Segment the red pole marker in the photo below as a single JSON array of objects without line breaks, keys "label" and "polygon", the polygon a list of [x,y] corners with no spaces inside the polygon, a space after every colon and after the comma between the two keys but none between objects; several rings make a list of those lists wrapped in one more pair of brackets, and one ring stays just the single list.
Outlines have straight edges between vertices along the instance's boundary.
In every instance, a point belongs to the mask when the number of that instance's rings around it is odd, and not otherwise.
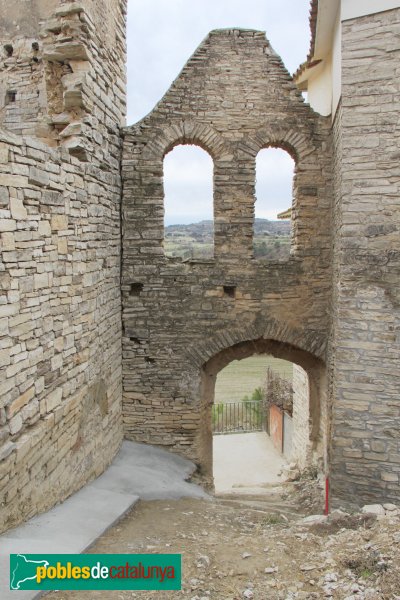
[{"label": "red pole marker", "polygon": [[326,477],[325,486],[325,509],[324,514],[327,515],[329,514],[329,479],[330,478]]}]

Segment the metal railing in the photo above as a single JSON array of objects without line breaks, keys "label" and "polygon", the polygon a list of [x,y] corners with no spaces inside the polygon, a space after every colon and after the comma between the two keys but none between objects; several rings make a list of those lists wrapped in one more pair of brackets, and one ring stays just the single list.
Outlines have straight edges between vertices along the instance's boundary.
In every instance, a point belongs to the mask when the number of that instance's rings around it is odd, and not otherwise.
[{"label": "metal railing", "polygon": [[213,434],[218,434],[241,433],[266,430],[266,417],[263,402],[258,400],[245,401],[226,403],[217,403],[212,406],[212,430]]}]

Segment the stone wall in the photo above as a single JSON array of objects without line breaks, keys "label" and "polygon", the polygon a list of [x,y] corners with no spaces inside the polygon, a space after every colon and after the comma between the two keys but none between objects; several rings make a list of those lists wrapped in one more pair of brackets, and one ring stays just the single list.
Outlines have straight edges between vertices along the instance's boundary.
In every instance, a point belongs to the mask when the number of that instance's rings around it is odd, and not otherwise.
[{"label": "stone wall", "polygon": [[11,2],[8,0],[0,0],[0,12],[1,16],[0,27],[0,39],[7,43],[11,43],[18,39],[36,39],[40,32],[42,23],[49,18],[56,9],[60,3],[60,0],[14,0]]},{"label": "stone wall", "polygon": [[310,465],[312,461],[316,462],[318,458],[317,454],[312,455],[311,451],[312,447],[310,443],[310,423],[311,419],[310,410],[310,390],[307,372],[298,365],[294,364],[293,367],[293,426],[292,453],[290,459],[295,461],[301,470]]},{"label": "stone wall", "polygon": [[[100,474],[113,458],[122,440],[121,394],[120,239],[120,126],[124,117],[124,71],[125,45],[123,33],[125,14],[124,2],[104,3],[102,24],[86,3],[61,3],[54,16],[46,21],[37,54],[41,79],[38,83],[33,70],[27,83],[43,97],[43,111],[32,120],[33,133],[46,140],[47,144],[35,137],[19,137],[9,130],[21,131],[20,122],[26,123],[30,105],[21,98],[22,118],[19,122],[7,121],[8,131],[0,131],[0,225],[2,248],[0,271],[1,294],[0,299],[0,531],[53,505],[75,491],[90,479]],[[17,60],[13,76],[25,78],[25,71]],[[49,72],[60,75],[58,88],[48,78]],[[111,29],[108,44],[103,36],[105,29]]]},{"label": "stone wall", "polygon": [[[124,431],[128,438],[169,447],[196,460],[207,475],[211,475],[211,413],[216,375],[230,361],[265,352],[296,363],[295,376],[302,379],[297,448],[306,463],[323,455],[325,471],[329,464],[333,498],[359,501],[398,499],[400,466],[398,378],[400,311],[398,99],[400,85],[398,80],[400,8],[343,22],[342,98],[333,128],[335,196],[331,189],[331,123],[310,110],[262,32],[236,29],[211,31],[152,113],[120,135],[125,113],[125,0],[85,0],[78,2],[35,0],[7,4],[0,0],[5,17],[0,33],[0,225],[2,249],[0,268],[0,531],[64,499],[105,468],[117,451]],[[206,261],[184,261],[163,255],[163,159],[177,144],[197,144],[210,154],[214,162],[214,257]],[[286,262],[255,260],[253,253],[255,162],[259,150],[269,146],[285,148],[297,162],[293,190],[291,254]],[[123,329],[121,333],[120,258],[121,145],[123,141],[122,287]],[[123,418],[121,407],[123,368]]]},{"label": "stone wall", "polygon": [[13,36],[12,29],[0,32],[0,125],[16,133],[35,136],[52,146],[64,145],[72,155],[86,161],[95,153],[105,168],[111,152],[114,169],[119,161],[110,150],[108,138],[103,131],[111,131],[118,134],[115,127],[124,124],[125,106],[125,0],[116,0],[112,2],[86,0],[82,2],[60,2],[51,18],[37,22],[35,28],[28,28],[32,38],[22,34],[17,26]]},{"label": "stone wall", "polygon": [[[123,329],[124,411],[125,434],[130,439],[163,445],[187,454],[204,466],[210,464],[210,413],[215,375],[227,358],[242,350],[249,352],[270,351],[290,360],[292,352],[303,351],[302,365],[310,372],[317,391],[321,378],[320,366],[325,357],[328,322],[327,305],[331,281],[331,232],[330,129],[328,120],[315,114],[303,100],[278,56],[274,52],[262,32],[243,30],[212,31],[186,65],[178,78],[151,114],[124,132],[123,169]],[[165,257],[163,249],[163,160],[166,153],[179,143],[200,145],[214,159],[214,208],[215,220],[214,259],[207,261],[183,261]],[[258,151],[267,146],[281,147],[290,152],[296,162],[294,190],[291,257],[285,262],[262,262],[254,259],[252,235],[254,212],[255,161]],[[321,406],[326,400],[323,390],[313,395],[320,402],[315,412],[326,414]],[[320,437],[320,419],[315,417],[314,442]]]},{"label": "stone wall", "polygon": [[399,500],[400,450],[400,427],[399,371],[400,345],[400,268],[399,237],[400,210],[399,199],[399,137],[398,120],[400,84],[399,78],[400,44],[395,32],[400,29],[400,8],[344,22],[342,28],[342,94],[341,107],[335,121],[336,191],[336,213],[337,235],[334,260],[336,288],[333,337],[334,365],[332,376],[333,426],[330,462],[333,497],[351,499],[360,503],[385,499]]}]

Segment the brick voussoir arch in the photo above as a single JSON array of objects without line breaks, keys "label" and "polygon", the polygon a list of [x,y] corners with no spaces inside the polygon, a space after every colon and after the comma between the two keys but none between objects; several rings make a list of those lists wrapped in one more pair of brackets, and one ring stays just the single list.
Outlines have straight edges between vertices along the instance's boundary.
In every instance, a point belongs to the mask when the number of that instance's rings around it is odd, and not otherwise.
[{"label": "brick voussoir arch", "polygon": [[179,144],[193,144],[198,146],[210,154],[213,160],[223,160],[233,154],[232,150],[218,132],[208,125],[201,124],[190,120],[186,120],[165,127],[155,126],[153,135],[142,151],[141,156],[141,160],[163,160],[166,154]]},{"label": "brick voussoir arch", "polygon": [[[255,323],[244,329],[239,328],[219,331],[202,343],[190,346],[187,351],[190,362],[197,368],[201,368],[209,361],[222,352],[228,352],[235,347],[246,345],[243,357],[263,352],[270,352],[297,363],[302,366],[309,356],[324,361],[326,349],[326,335],[313,331],[305,331],[274,320],[261,323]],[[226,364],[227,364],[236,357],[231,357]]]}]

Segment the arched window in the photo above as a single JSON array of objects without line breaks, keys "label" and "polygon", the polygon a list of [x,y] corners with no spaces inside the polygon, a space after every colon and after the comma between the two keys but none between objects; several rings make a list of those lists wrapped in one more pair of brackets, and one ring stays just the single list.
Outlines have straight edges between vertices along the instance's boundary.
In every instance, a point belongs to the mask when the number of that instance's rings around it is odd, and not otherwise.
[{"label": "arched window", "polygon": [[258,153],[256,161],[256,193],[254,231],[254,254],[256,258],[270,260],[284,260],[289,258],[291,237],[291,213],[293,190],[292,192],[295,167],[295,162],[288,152],[280,148],[267,147]]},{"label": "arched window", "polygon": [[214,253],[213,179],[213,161],[210,155],[198,146],[190,145],[178,145],[165,156],[164,161],[164,251],[166,256],[179,258],[183,260],[194,259],[208,259],[213,257]]}]

